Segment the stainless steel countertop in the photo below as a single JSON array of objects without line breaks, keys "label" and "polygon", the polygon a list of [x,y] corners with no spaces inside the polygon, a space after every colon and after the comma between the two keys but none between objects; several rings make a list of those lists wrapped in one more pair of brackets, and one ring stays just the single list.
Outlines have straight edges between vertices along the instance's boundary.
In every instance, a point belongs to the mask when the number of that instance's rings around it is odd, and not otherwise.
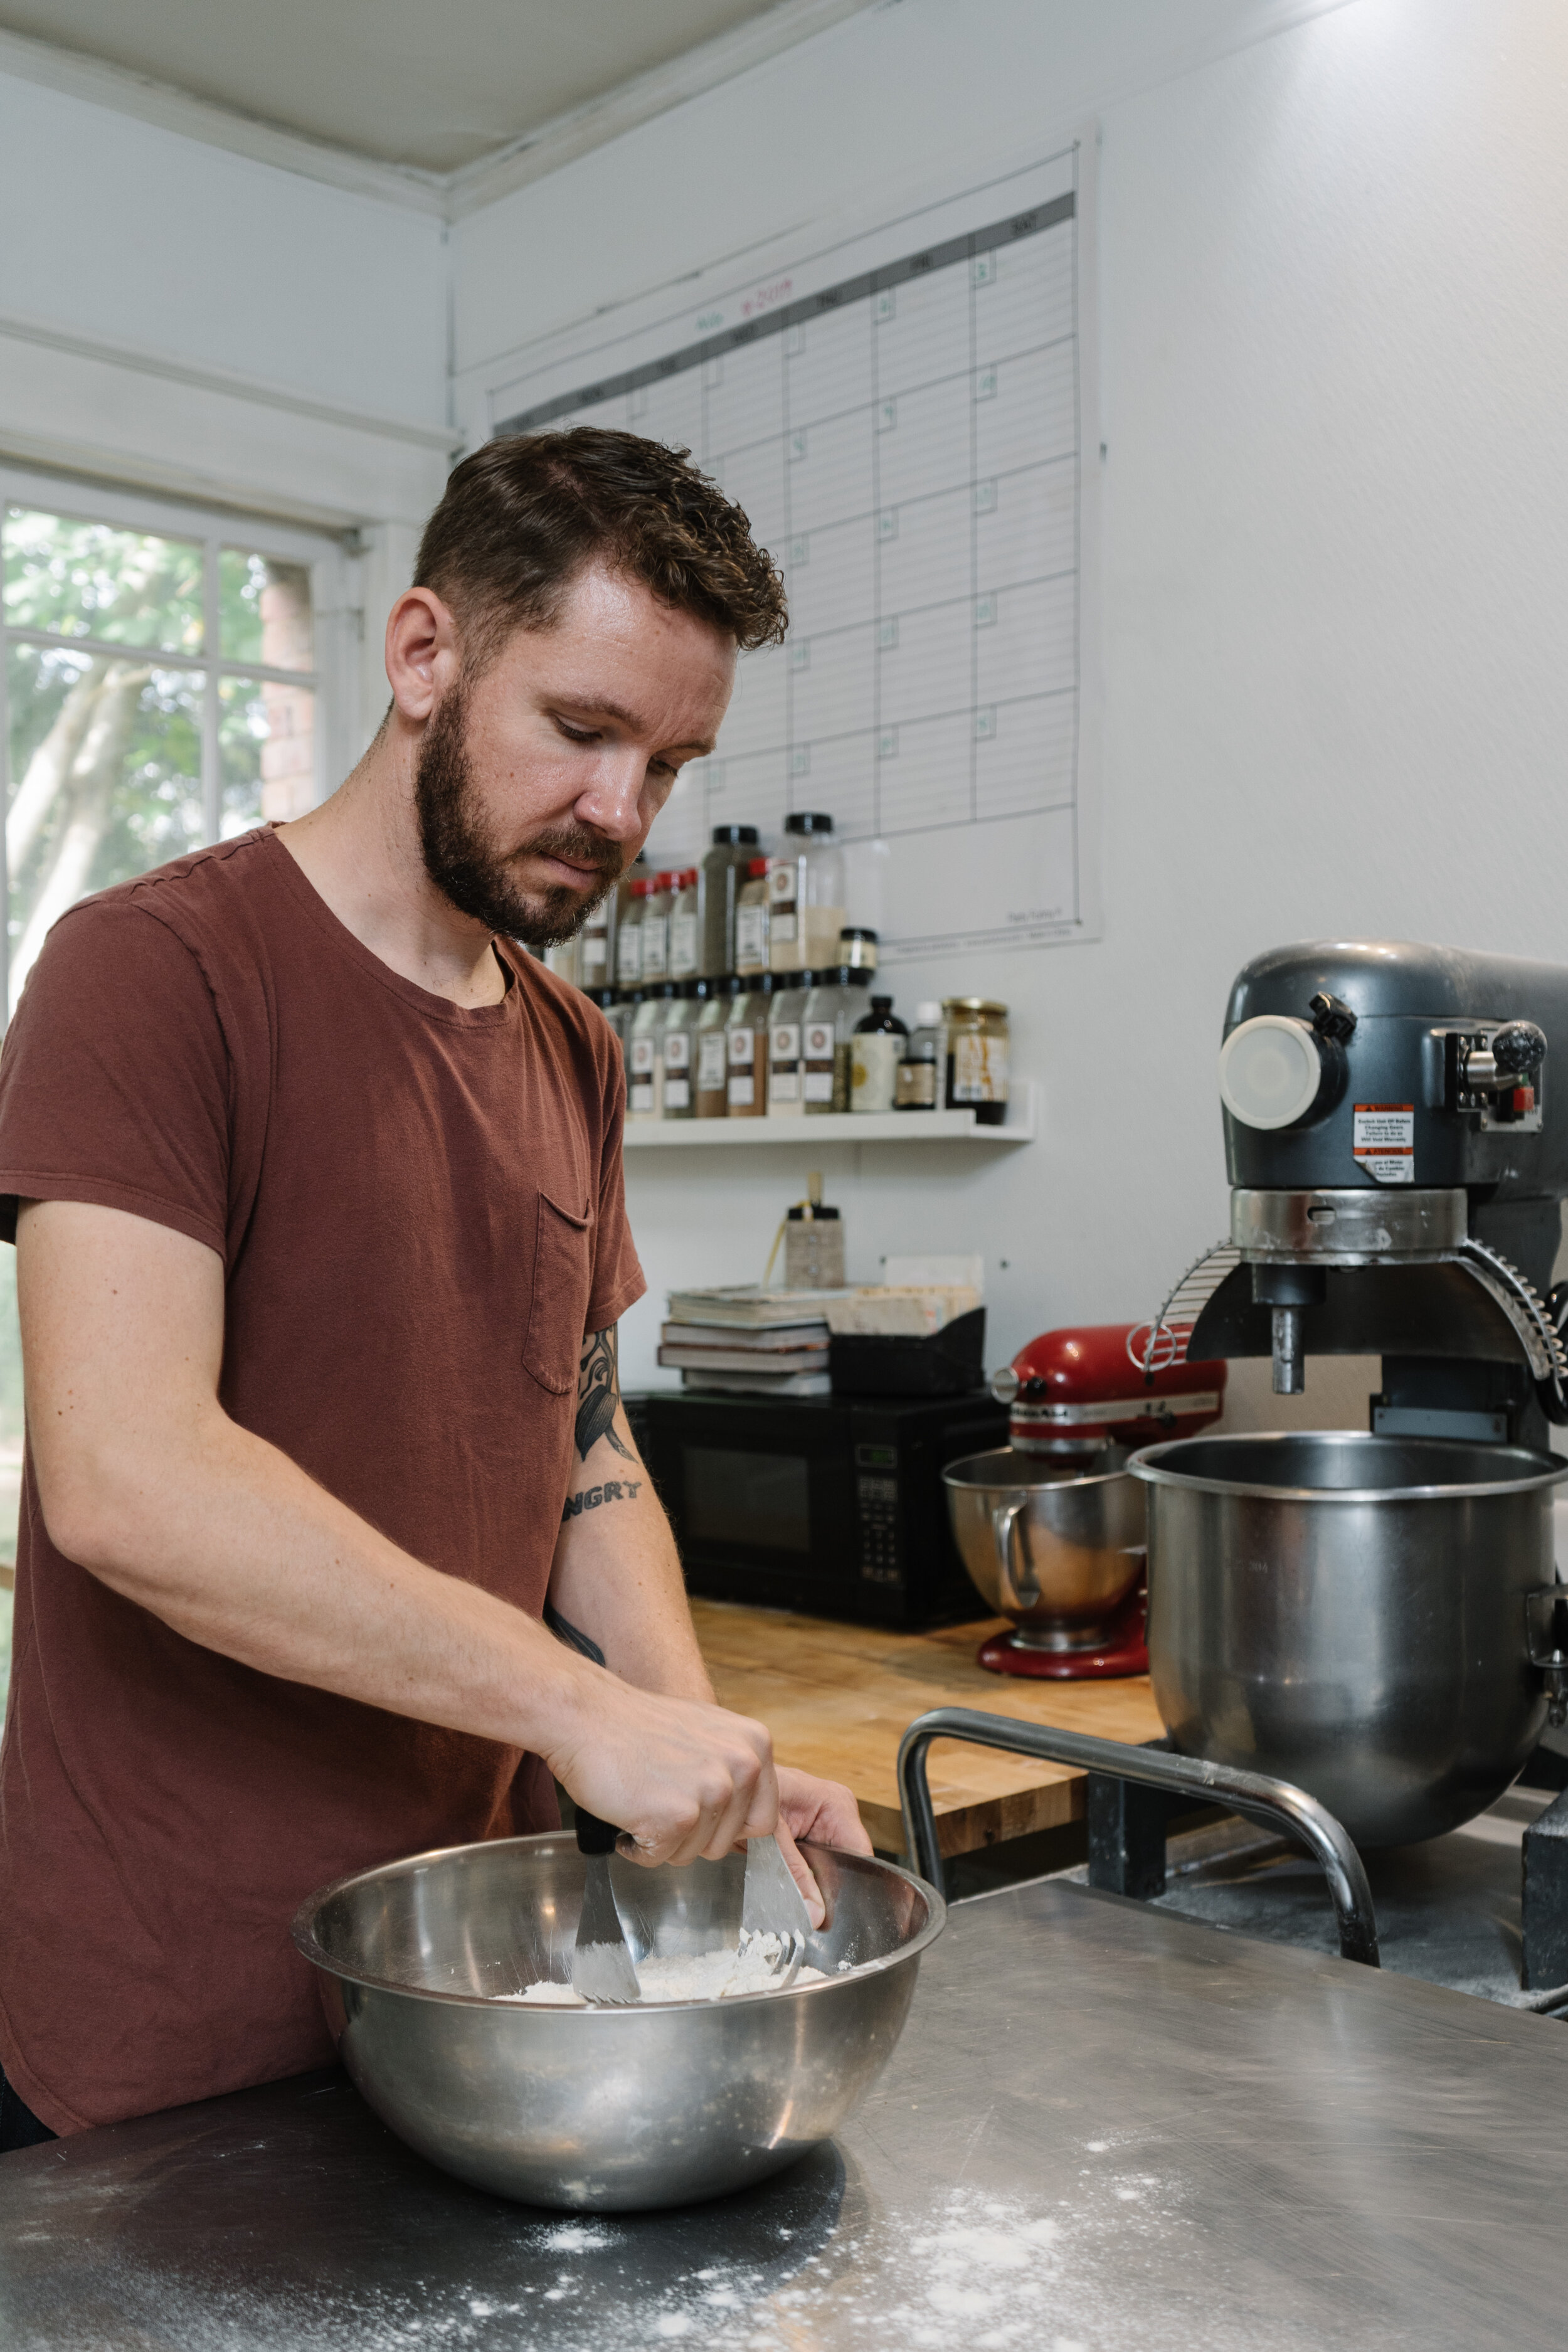
[{"label": "stainless steel countertop", "polygon": [[1058,1882],[1037,1882],[958,1906],[923,1969],[905,2037],[878,2091],[834,2144],[757,2191],[677,2214],[575,2220],[505,2205],[434,2173],[379,2126],[341,2076],[305,2078],[0,2158],[0,2342],[57,2352],[386,2352],[393,2345],[619,2352],[665,2346],[787,2352],[939,2346],[1065,2352],[1310,2352],[1560,2347],[1564,2336],[1556,2247],[1568,2039],[1563,2025],[1316,1953],[1264,1944]]}]

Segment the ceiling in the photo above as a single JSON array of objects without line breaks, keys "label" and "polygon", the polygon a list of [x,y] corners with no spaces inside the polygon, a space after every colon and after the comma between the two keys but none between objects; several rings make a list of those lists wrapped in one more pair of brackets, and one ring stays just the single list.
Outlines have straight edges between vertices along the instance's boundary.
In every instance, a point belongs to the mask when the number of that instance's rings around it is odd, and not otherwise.
[{"label": "ceiling", "polygon": [[0,0],[0,28],[164,84],[253,122],[265,123],[381,163],[440,175],[459,172],[697,47],[771,15],[788,19],[798,12],[793,0]]}]

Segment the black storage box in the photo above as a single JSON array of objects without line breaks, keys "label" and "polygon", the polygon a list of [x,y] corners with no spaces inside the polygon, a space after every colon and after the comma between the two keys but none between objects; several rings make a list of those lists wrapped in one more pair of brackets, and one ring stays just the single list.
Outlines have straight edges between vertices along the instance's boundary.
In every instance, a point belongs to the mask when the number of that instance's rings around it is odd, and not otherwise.
[{"label": "black storage box", "polygon": [[834,1395],[941,1397],[968,1395],[984,1385],[984,1309],[983,1306],[958,1317],[931,1335],[833,1335],[830,1344],[830,1373]]}]

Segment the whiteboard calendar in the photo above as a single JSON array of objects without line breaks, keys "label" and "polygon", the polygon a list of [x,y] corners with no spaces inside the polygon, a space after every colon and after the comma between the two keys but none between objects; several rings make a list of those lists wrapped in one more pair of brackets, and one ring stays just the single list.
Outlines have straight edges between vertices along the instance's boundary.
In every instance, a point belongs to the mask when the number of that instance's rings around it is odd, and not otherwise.
[{"label": "whiteboard calendar", "polygon": [[1093,410],[1091,142],[1084,141],[1000,178],[901,212],[868,233],[806,240],[812,249],[678,297],[651,298],[550,349],[489,394],[495,434],[608,423],[685,446],[741,505],[785,573],[792,620],[785,646],[742,656],[735,697],[714,756],[687,768],[648,844],[661,865],[696,858],[717,823],[752,823],[771,837],[789,810],[826,809],[851,847],[852,900],[881,931],[886,960],[1096,936],[1093,598],[1098,434]]}]

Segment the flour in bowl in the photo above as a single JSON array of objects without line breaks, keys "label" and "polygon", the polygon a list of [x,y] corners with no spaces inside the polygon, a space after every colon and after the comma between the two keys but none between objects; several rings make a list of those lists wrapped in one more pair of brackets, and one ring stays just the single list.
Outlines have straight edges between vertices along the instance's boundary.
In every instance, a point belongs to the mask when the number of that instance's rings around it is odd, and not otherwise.
[{"label": "flour in bowl", "polygon": [[[780,1945],[775,1936],[742,1932],[739,1948],[718,1948],[698,1955],[650,1956],[635,1965],[642,1998],[646,2001],[705,2000],[773,1990]],[[571,1985],[544,1980],[518,1992],[498,1996],[503,2000],[534,2005],[584,2006]],[[797,1985],[824,1981],[824,1972],[803,1964],[793,1982]]]}]

